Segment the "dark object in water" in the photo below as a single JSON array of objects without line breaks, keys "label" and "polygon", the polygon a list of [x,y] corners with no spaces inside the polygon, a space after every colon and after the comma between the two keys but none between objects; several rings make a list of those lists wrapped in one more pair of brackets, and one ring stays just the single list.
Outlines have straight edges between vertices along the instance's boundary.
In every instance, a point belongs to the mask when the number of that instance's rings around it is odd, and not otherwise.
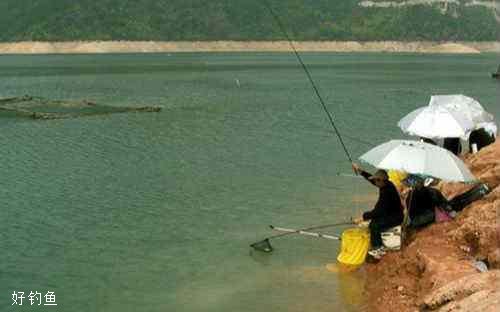
[{"label": "dark object in water", "polygon": [[500,64],[499,66],[496,73],[492,73],[492,78],[500,79]]},{"label": "dark object in water", "polygon": [[26,95],[27,96],[0,99],[0,117],[23,117],[35,119],[52,119],[73,118],[98,115],[132,112],[157,112],[161,111],[161,107],[150,106],[142,107],[132,107],[114,106],[98,104],[85,100],[76,101],[58,100],[54,100],[38,97]]}]

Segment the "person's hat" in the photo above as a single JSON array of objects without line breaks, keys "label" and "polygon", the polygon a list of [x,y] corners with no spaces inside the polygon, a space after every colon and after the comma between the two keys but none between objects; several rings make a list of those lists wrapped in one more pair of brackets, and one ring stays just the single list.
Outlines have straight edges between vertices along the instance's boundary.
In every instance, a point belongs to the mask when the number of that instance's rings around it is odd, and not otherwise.
[{"label": "person's hat", "polygon": [[379,169],[373,175],[369,177],[369,180],[381,179],[382,180],[388,180],[389,177],[388,176],[387,172],[385,170]]}]

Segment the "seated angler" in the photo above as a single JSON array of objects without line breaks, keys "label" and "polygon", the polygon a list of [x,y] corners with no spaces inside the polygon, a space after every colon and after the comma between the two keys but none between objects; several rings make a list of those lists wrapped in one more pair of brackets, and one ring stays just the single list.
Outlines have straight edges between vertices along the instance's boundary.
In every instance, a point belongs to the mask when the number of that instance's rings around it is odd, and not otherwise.
[{"label": "seated angler", "polygon": [[[469,138],[469,148],[471,152],[476,152],[489,145],[495,142],[495,137],[494,132],[488,129],[483,128],[479,128],[471,132]],[[496,126],[493,122],[493,127],[494,125],[496,129]]]},{"label": "seated angler", "polygon": [[406,180],[413,188],[409,193],[406,199],[406,205],[409,212],[410,222],[410,226],[416,228],[424,226],[434,222],[436,218],[435,215],[436,208],[442,208],[448,211],[448,201],[439,190],[425,185],[422,177],[412,175]]},{"label": "seated angler", "polygon": [[373,209],[364,213],[361,218],[355,220],[356,224],[362,221],[370,220],[369,228],[370,230],[372,250],[369,251],[369,254],[377,258],[381,256],[384,252],[384,249],[381,236],[381,232],[395,226],[400,225],[403,221],[403,209],[398,191],[392,182],[388,178],[388,173],[384,170],[377,170],[375,174],[373,175],[365,171],[357,164],[353,162],[352,166],[354,171],[362,176],[375,186],[379,188],[379,197]]}]

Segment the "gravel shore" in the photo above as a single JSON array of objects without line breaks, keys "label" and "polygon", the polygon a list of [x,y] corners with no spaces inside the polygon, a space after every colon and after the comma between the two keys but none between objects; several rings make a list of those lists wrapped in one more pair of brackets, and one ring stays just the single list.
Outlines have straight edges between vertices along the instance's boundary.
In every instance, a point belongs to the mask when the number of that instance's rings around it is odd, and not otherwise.
[{"label": "gravel shore", "polygon": [[[290,44],[285,41],[207,41],[189,42],[127,41],[82,41],[80,42],[22,42],[0,43],[0,54],[69,54],[92,53],[145,53],[178,52],[283,52],[290,51]],[[345,41],[303,41],[294,43],[298,51],[323,52],[380,52],[403,53],[458,53],[462,54],[473,53],[500,53],[500,42],[407,42],[389,41],[367,42]]]}]

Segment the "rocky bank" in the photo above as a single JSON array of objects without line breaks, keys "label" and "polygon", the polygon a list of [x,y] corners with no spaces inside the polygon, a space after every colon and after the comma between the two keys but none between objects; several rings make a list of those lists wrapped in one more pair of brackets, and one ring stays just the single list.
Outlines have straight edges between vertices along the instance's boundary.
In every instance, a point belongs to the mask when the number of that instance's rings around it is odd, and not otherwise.
[{"label": "rocky bank", "polygon": [[[389,253],[378,263],[367,265],[368,279],[366,288],[371,311],[497,311],[500,304],[500,229],[498,221],[500,216],[500,140],[475,154],[466,156],[464,160],[479,179],[490,187],[492,191],[488,195],[465,208],[453,221],[435,224],[410,235],[407,244],[402,251]],[[449,198],[470,188],[468,185],[447,183],[439,186],[444,194]],[[479,259],[488,265],[488,271],[481,273],[472,263]]]}]

